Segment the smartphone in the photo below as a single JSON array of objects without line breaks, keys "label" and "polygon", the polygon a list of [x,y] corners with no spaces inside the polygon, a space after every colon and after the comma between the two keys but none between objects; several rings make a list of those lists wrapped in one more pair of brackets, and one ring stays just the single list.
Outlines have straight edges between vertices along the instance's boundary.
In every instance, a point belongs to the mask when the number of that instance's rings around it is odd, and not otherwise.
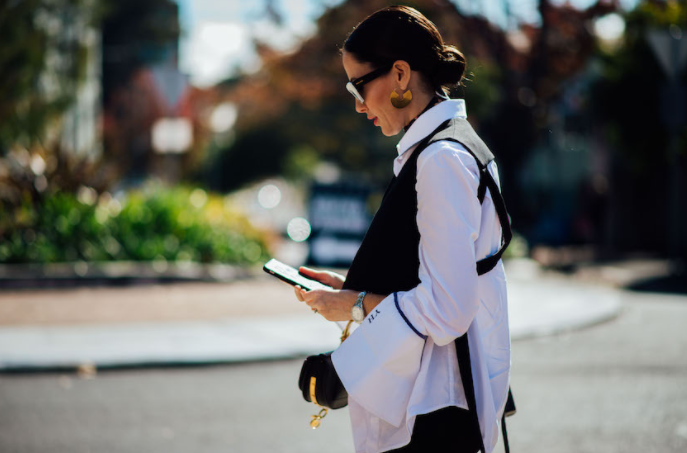
[{"label": "smartphone", "polygon": [[275,259],[272,259],[263,266],[264,271],[294,286],[298,285],[302,288],[309,291],[316,289],[330,289],[332,288],[317,281],[304,276],[299,273],[298,270]]}]

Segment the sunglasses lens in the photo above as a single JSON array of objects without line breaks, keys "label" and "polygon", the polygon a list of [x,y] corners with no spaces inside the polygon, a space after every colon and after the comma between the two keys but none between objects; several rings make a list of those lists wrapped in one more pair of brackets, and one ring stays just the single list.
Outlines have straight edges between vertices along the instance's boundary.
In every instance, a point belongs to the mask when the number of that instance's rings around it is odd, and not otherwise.
[{"label": "sunglasses lens", "polygon": [[350,81],[346,85],[347,90],[356,98],[359,102],[364,103],[364,99],[363,98],[358,91]]}]

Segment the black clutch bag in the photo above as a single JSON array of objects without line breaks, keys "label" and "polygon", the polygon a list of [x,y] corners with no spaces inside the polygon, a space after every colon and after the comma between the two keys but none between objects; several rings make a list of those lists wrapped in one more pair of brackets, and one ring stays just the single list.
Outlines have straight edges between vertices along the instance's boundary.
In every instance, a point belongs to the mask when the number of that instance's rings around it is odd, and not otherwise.
[{"label": "black clutch bag", "polygon": [[[310,425],[314,430],[319,426],[321,421],[327,413],[328,409],[338,409],[347,406],[348,402],[348,395],[334,367],[331,357],[332,352],[329,352],[307,357],[303,364],[300,374],[298,384],[305,401],[313,403],[322,408],[318,415],[313,415]],[[342,342],[348,337],[350,328],[352,322],[350,320],[341,337]]]},{"label": "black clutch bag", "polygon": [[346,406],[348,397],[346,390],[340,380],[332,363],[331,352],[321,354],[308,357],[305,361],[301,370],[299,381],[299,386],[305,400],[326,408],[338,409]]}]

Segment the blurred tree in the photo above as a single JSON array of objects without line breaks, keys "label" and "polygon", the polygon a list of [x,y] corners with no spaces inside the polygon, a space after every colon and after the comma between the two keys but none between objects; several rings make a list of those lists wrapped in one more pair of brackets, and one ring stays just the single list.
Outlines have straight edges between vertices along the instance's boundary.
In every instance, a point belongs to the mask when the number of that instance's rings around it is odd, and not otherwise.
[{"label": "blurred tree", "polygon": [[[399,138],[385,138],[369,125],[363,116],[355,114],[353,99],[345,89],[346,78],[342,68],[338,50],[353,26],[370,14],[388,4],[381,0],[368,1],[351,0],[326,10],[317,21],[317,33],[302,43],[298,50],[287,55],[280,54],[261,42],[254,43],[263,63],[262,69],[255,75],[240,75],[216,87],[219,99],[236,104],[240,112],[236,126],[236,139],[205,163],[205,169],[201,174],[215,189],[232,190],[259,177],[282,173],[292,173],[294,159],[289,155],[303,149],[315,150],[322,160],[334,162],[345,171],[361,172],[377,183],[385,183],[390,176],[389,150],[393,149]],[[501,95],[497,83],[501,76],[500,66],[490,49],[496,44],[507,47],[503,32],[483,18],[462,16],[451,1],[420,1],[408,3],[435,20],[446,41],[458,45],[468,56],[468,70],[477,75],[467,89],[460,89],[454,94],[467,97],[475,124],[491,116]]]},{"label": "blurred tree", "polygon": [[[615,51],[599,50],[602,75],[595,84],[591,98],[595,122],[604,141],[612,151],[611,188],[614,201],[612,205],[613,233],[609,239],[616,249],[625,251],[638,250],[670,253],[668,240],[669,202],[673,191],[678,190],[684,199],[687,188],[685,184],[687,152],[687,125],[683,124],[679,131],[677,149],[679,153],[676,161],[671,160],[669,150],[671,135],[661,110],[662,91],[669,83],[648,43],[648,32],[654,29],[671,30],[685,39],[682,34],[687,32],[687,0],[674,1],[644,1],[625,16],[626,30],[621,46]],[[669,187],[671,171],[678,171],[678,187]],[[683,69],[679,82],[683,88],[687,87],[687,71]],[[683,204],[677,221],[684,225],[687,219]],[[687,104],[687,97],[680,102]]]},{"label": "blurred tree", "polygon": [[[144,121],[146,113],[159,104],[141,94],[145,81],[137,71],[143,66],[175,55],[179,34],[178,7],[173,0],[152,0],[144,2],[132,0],[36,0],[14,1],[0,0],[0,31],[2,38],[0,49],[0,157],[7,156],[0,167],[0,199],[16,204],[21,196],[38,200],[41,192],[48,190],[74,191],[84,184],[103,190],[126,172],[130,163],[127,146],[135,147],[128,138],[144,127],[147,134],[137,136],[143,147],[149,147],[150,124]],[[61,122],[66,111],[74,106],[89,61],[100,61],[100,54],[103,62],[102,73],[102,96],[106,111],[114,113],[104,119],[105,154],[90,149],[81,157],[63,147]],[[89,47],[86,33],[94,30],[102,39]],[[135,88],[124,93],[119,89],[132,84]],[[123,97],[133,101],[128,104],[119,102]],[[42,170],[37,174],[31,164]],[[119,119],[118,127],[109,127]]]},{"label": "blurred tree", "polygon": [[[338,50],[353,27],[371,13],[389,4],[384,0],[349,0],[326,10],[318,20],[316,34],[303,42],[297,50],[286,55],[279,54],[258,41],[256,47],[263,63],[262,69],[256,74],[238,76],[216,87],[219,99],[236,104],[240,113],[235,129],[235,139],[209,158],[201,175],[217,190],[232,190],[257,178],[277,174],[293,174],[292,153],[305,149],[314,150],[319,159],[335,163],[346,172],[354,172],[382,185],[391,177],[391,154],[400,137],[384,137],[354,110],[354,101],[344,87],[346,81]],[[582,71],[595,50],[595,39],[591,32],[593,19],[617,8],[617,0],[602,0],[582,11],[568,4],[556,5],[541,1],[544,29],[526,24],[514,31],[505,32],[482,17],[465,15],[449,0],[419,0],[405,4],[416,8],[435,22],[446,42],[458,46],[467,56],[469,82],[451,95],[467,100],[468,118],[495,153],[499,161],[506,200],[519,229],[524,230],[536,220],[537,206],[529,207],[517,184],[518,177],[528,154],[548,131],[548,105],[559,98],[564,82]]]},{"label": "blurred tree", "polygon": [[[0,239],[6,231],[24,227],[31,219],[23,212],[39,212],[46,199],[56,192],[75,193],[83,187],[92,187],[98,192],[104,191],[123,174],[126,167],[116,154],[107,152],[103,155],[99,149],[85,150],[84,155],[66,148],[62,139],[65,113],[76,105],[82,82],[99,84],[98,69],[84,81],[87,66],[101,59],[100,39],[88,40],[105,23],[116,31],[103,36],[103,40],[120,46],[112,51],[125,68],[117,73],[122,78],[130,77],[139,65],[147,60],[136,53],[135,39],[150,35],[149,41],[154,43],[178,36],[179,30],[159,18],[177,8],[172,0],[142,2],[111,0],[35,0],[13,1],[0,0],[0,34],[2,38],[0,49],[0,210],[3,214],[0,224]],[[106,66],[104,71],[109,89],[121,83],[111,77],[119,69]],[[115,28],[112,21],[118,17],[119,25]],[[123,115],[133,116],[130,111],[123,111]]]},{"label": "blurred tree", "polygon": [[[40,204],[44,193],[59,190],[75,192],[82,184],[92,184],[99,188],[107,185],[112,179],[99,170],[103,168],[97,149],[89,149],[79,156],[76,149],[66,149],[63,134],[63,124],[69,108],[73,121],[77,122],[77,104],[83,82],[98,84],[97,76],[91,74],[85,77],[99,59],[98,39],[92,39],[103,13],[103,4],[90,0],[28,0],[24,1],[5,2],[0,10],[0,31],[3,43],[0,47],[0,210],[17,214],[25,204]],[[5,216],[5,221],[21,223],[22,215]],[[97,103],[97,95],[88,102]]]},{"label": "blurred tree", "polygon": [[[504,193],[510,213],[517,223],[517,227],[533,244],[542,239],[528,233],[540,220],[541,212],[549,205],[559,204],[561,200],[547,192],[541,200],[532,203],[531,193],[526,193],[518,182],[526,161],[536,148],[550,148],[551,125],[552,119],[550,107],[560,99],[566,88],[566,83],[584,72],[596,50],[596,39],[593,33],[593,20],[618,9],[618,0],[600,0],[583,10],[577,9],[570,4],[554,5],[549,0],[539,0],[538,7],[542,21],[541,26],[523,25],[518,31],[508,33],[508,42],[515,47],[516,51],[499,52],[499,61],[505,72],[501,78],[502,98],[483,129],[485,138],[495,151],[499,162]],[[564,239],[568,233],[561,232]]]},{"label": "blurred tree", "polygon": [[[86,47],[79,39],[78,34],[69,32],[69,22],[76,16],[83,16],[84,0],[27,0],[19,1],[1,0],[0,5],[0,91],[0,156],[6,155],[12,144],[27,147],[44,140],[47,129],[72,103],[79,83],[85,75]],[[97,20],[98,7],[85,16],[90,21]]]},{"label": "blurred tree", "polygon": [[[666,78],[647,40],[648,32],[653,29],[668,29],[672,24],[687,33],[687,1],[651,2],[644,2],[626,16],[626,31],[623,44],[617,51],[604,52],[600,50],[603,75],[595,86],[594,107],[599,120],[604,122],[608,128],[607,139],[622,153],[625,167],[634,175],[647,174],[647,170],[663,168],[667,163],[668,136],[660,114],[660,90],[666,83]],[[683,85],[687,85],[687,71],[683,71],[681,78]],[[633,108],[628,108],[628,101],[631,101]]]}]

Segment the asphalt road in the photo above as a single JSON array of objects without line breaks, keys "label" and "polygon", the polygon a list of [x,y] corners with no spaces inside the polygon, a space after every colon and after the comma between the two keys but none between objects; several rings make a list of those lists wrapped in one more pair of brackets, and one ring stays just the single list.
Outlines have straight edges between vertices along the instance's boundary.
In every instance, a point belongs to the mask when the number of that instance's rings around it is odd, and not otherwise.
[{"label": "asphalt road", "polygon": [[[301,360],[210,367],[105,371],[90,380],[62,373],[0,374],[0,453],[173,452],[353,452],[347,410],[331,411],[318,431],[308,428],[312,407],[301,400],[296,385]],[[514,342],[512,386],[519,412],[508,423],[512,453],[651,452],[687,452],[687,297],[624,292],[624,311],[616,320],[572,333]]]}]

